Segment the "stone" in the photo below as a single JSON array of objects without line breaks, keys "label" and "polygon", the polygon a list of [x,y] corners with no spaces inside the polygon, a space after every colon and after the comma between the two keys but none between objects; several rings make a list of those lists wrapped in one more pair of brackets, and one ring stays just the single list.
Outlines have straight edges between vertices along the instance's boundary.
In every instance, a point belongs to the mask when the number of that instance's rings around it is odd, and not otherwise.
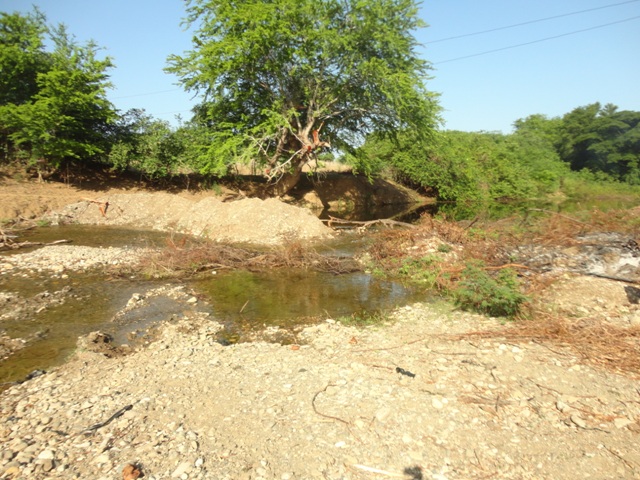
[{"label": "stone", "polygon": [[615,427],[619,429],[624,428],[636,422],[627,418],[616,418],[615,420],[614,418],[614,423]]},{"label": "stone", "polygon": [[580,428],[586,429],[587,425],[584,419],[583,420],[580,416],[573,414],[575,415],[571,415],[570,419],[572,423],[573,423]]},{"label": "stone", "polygon": [[20,465],[15,465],[11,464],[6,466],[3,474],[3,478],[12,478],[20,476],[21,470],[19,466]]},{"label": "stone", "polygon": [[191,469],[191,463],[189,462],[183,462],[178,465],[178,466],[173,472],[171,475],[171,478],[181,478],[183,474],[188,473]]},{"label": "stone", "polygon": [[55,465],[53,459],[46,459],[42,461],[41,466],[42,464],[42,469],[46,472],[52,471]]},{"label": "stone", "polygon": [[41,460],[49,460],[54,459],[54,452],[51,450],[44,450],[39,454],[37,458]]}]

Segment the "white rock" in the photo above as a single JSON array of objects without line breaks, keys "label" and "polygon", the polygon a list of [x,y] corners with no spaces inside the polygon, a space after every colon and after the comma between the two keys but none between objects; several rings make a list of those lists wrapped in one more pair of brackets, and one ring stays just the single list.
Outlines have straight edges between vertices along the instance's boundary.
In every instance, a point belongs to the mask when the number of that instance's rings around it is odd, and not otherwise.
[{"label": "white rock", "polygon": [[191,468],[191,463],[189,462],[182,462],[182,463],[178,465],[178,466],[171,475],[171,478],[181,478],[183,474],[187,473]]},{"label": "white rock", "polygon": [[627,418],[615,418],[614,423],[615,427],[620,429],[625,427],[635,422]]},{"label": "white rock", "polygon": [[583,419],[577,415],[571,415],[570,420],[577,426],[581,428],[587,428],[587,425],[584,419]]},{"label": "white rock", "polygon": [[54,459],[55,456],[53,451],[51,450],[44,450],[39,454],[37,458],[41,460],[50,459]]}]

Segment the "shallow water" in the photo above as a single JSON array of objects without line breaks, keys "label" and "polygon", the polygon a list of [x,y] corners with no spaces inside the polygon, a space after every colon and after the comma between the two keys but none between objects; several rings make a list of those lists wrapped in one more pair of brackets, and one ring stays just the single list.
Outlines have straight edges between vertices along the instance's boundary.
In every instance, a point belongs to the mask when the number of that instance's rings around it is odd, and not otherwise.
[{"label": "shallow water", "polygon": [[[399,283],[380,280],[364,273],[336,275],[305,271],[276,270],[257,274],[242,271],[219,273],[208,278],[181,282],[206,301],[201,309],[209,312],[212,319],[223,323],[229,336],[237,338],[233,332],[262,329],[265,325],[288,328],[315,320],[347,316],[354,312],[391,309],[417,300],[416,294]],[[2,321],[0,327],[12,338],[33,339],[27,346],[0,363],[0,383],[19,380],[35,369],[46,369],[63,362],[74,351],[78,337],[93,331],[100,330],[115,336],[116,344],[127,343],[127,332],[145,328],[154,322],[180,317],[184,305],[164,297],[155,297],[147,308],[132,311],[115,322],[111,321],[115,314],[123,308],[134,294],[167,284],[167,281],[146,281],[109,278],[99,274],[68,272],[68,278],[55,278],[44,275],[34,277],[0,276],[0,290],[18,293],[21,298],[30,298],[45,291],[54,292],[68,286],[72,289],[64,304],[50,307],[23,320]],[[70,225],[38,228],[21,237],[19,241],[48,242],[63,239],[72,240],[71,244],[96,247],[161,246],[177,239],[166,232],[146,231],[122,228]],[[331,255],[350,255],[363,244],[361,237],[344,235],[335,240],[318,246],[318,251]],[[3,255],[22,253],[24,249]]]},{"label": "shallow water", "polygon": [[[121,247],[125,246],[138,247],[154,247],[163,246],[184,236],[179,234],[174,234],[161,231],[156,231],[109,226],[99,226],[73,224],[67,225],[51,226],[35,228],[21,232],[18,241],[41,242],[45,243],[63,239],[69,240],[71,245],[77,245],[95,247]],[[26,249],[20,249],[12,253],[23,253]],[[7,254],[13,252],[3,252]]]},{"label": "shallow water", "polygon": [[282,271],[254,274],[242,271],[237,271],[213,276],[209,279],[192,282],[190,286],[203,293],[211,302],[214,318],[232,330],[235,325],[252,325],[258,328],[269,326],[292,327],[313,319],[339,318],[356,312],[386,310],[425,298],[397,282],[381,280],[360,272],[341,275],[303,271]]},{"label": "shallow water", "polygon": [[52,293],[68,286],[72,289],[62,305],[55,305],[40,312],[30,314],[26,319],[8,320],[0,322],[0,328],[13,338],[35,339],[28,342],[27,346],[18,351],[0,364],[0,383],[20,379],[33,370],[46,368],[63,362],[74,349],[78,337],[96,330],[110,331],[115,326],[109,321],[116,312],[128,299],[134,286],[124,282],[107,282],[102,276],[84,274],[80,275],[71,274],[69,279],[49,279],[44,277],[28,278],[4,278],[0,280],[0,290],[18,293],[22,296],[28,298],[45,291]]}]

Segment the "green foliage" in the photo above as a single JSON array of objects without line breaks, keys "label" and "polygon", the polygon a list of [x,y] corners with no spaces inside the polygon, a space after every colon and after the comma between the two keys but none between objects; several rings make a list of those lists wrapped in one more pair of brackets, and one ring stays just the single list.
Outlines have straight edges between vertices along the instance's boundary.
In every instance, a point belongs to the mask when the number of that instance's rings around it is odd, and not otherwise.
[{"label": "green foliage", "polygon": [[441,269],[441,259],[434,255],[430,255],[420,258],[407,258],[403,260],[397,272],[399,276],[404,277],[413,282],[424,285],[427,289],[434,289],[438,288],[438,279]]},{"label": "green foliage", "polygon": [[118,139],[111,149],[109,156],[109,161],[115,170],[132,170],[140,173],[149,179],[156,179],[169,177],[177,173],[179,169],[187,163],[185,156],[187,145],[190,139],[185,129],[172,130],[168,122],[156,120],[139,110],[133,110],[128,112],[126,117],[119,127]]},{"label": "green foliage", "polygon": [[580,107],[565,115],[562,119],[560,138],[557,143],[561,158],[577,171],[587,169],[592,172],[602,172],[618,180],[631,184],[640,185],[640,112],[626,111],[619,111],[615,105],[607,104],[603,108],[599,102],[584,107]]},{"label": "green foliage", "polygon": [[448,244],[442,243],[438,245],[437,250],[440,253],[448,253],[452,251],[452,247]]},{"label": "green foliage", "polygon": [[298,174],[306,163],[316,159],[323,150],[331,147],[351,153],[371,131],[391,134],[403,128],[412,128],[424,138],[436,127],[438,109],[433,95],[426,90],[424,80],[428,78],[429,64],[418,57],[413,32],[422,26],[414,0],[314,0],[277,0],[268,2],[212,0],[191,0],[189,4],[187,23],[196,26],[194,49],[181,56],[170,56],[167,71],[178,75],[187,90],[204,94],[196,117],[211,130],[209,147],[200,156],[201,171],[217,172],[232,163],[255,160],[268,167],[265,171],[270,179],[277,180],[289,173]]},{"label": "green foliage", "polygon": [[[98,59],[98,48],[92,41],[83,46],[77,44],[62,25],[52,29],[46,26],[45,17],[36,10],[33,14],[23,16],[19,14],[2,14],[0,21],[0,41],[3,46],[0,58],[0,69],[3,79],[0,83],[0,133],[3,137],[5,159],[12,160],[23,158],[45,162],[57,169],[64,160],[77,159],[92,159],[106,152],[109,128],[116,116],[115,110],[106,97],[106,89],[110,87],[105,71],[112,67],[110,58]],[[43,47],[47,39],[53,46],[53,52],[46,52]],[[5,71],[9,72],[8,78],[3,75]]]},{"label": "green foliage", "polygon": [[393,140],[379,135],[370,135],[365,144],[348,158],[356,170],[370,176],[379,174],[390,166],[398,179],[419,188],[445,202],[455,202],[454,213],[457,217],[475,215],[479,210],[486,211],[496,202],[513,204],[532,199],[539,199],[559,191],[570,194],[572,190],[597,187],[605,184],[610,188],[621,188],[619,181],[632,185],[640,185],[640,112],[618,111],[616,106],[596,104],[576,109],[562,118],[548,118],[543,115],[533,115],[515,122],[515,132],[508,135],[496,133],[447,131],[441,132],[427,144],[407,130]]},{"label": "green foliage", "polygon": [[361,157],[374,159],[368,164],[379,166],[378,171],[385,165],[392,165],[396,175],[399,179],[422,188],[428,193],[432,193],[441,201],[453,201],[482,207],[496,200],[520,200],[534,197],[556,188],[562,173],[566,168],[557,160],[550,147],[524,136],[448,131],[440,133],[434,141],[425,143],[409,133],[400,134],[396,143],[378,136],[370,137],[367,142],[354,156],[356,167]]},{"label": "green foliage", "polygon": [[31,14],[22,15],[17,13],[11,14],[0,11],[0,105],[13,104],[19,105],[27,102],[37,93],[38,89],[36,81],[38,74],[47,71],[49,61],[44,50],[44,36],[46,29],[44,16],[36,9]]},{"label": "green foliage", "polygon": [[452,291],[452,295],[457,305],[464,310],[470,310],[493,316],[506,317],[513,317],[520,313],[522,305],[529,299],[520,292],[520,287],[516,273],[510,269],[501,269],[496,275],[491,275],[483,269],[482,263],[468,263],[459,280]]},{"label": "green foliage", "polygon": [[341,324],[349,326],[355,326],[359,327],[380,325],[384,323],[388,320],[388,316],[381,310],[360,310],[362,311],[353,312],[351,315],[338,317],[338,320]]}]

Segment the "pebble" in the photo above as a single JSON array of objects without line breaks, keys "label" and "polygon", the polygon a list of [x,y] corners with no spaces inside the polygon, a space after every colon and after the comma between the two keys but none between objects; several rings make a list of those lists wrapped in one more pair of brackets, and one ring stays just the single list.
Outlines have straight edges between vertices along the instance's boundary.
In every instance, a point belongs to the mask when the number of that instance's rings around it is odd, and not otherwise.
[{"label": "pebble", "polygon": [[[480,470],[508,480],[520,478],[573,478],[574,466],[541,459],[556,458],[559,444],[568,458],[577,458],[594,478],[605,478],[618,467],[615,455],[583,456],[599,442],[626,458],[632,448],[627,438],[640,409],[631,399],[637,395],[634,381],[588,368],[569,370],[552,365],[553,352],[527,344],[525,361],[517,363],[513,344],[482,339],[473,345],[429,335],[446,327],[447,335],[480,327],[472,317],[444,320],[428,306],[416,305],[394,324],[392,334],[383,328],[359,329],[333,324],[296,333],[299,350],[264,342],[244,343],[223,347],[203,331],[216,333],[219,327],[210,319],[192,317],[163,327],[156,343],[129,356],[109,359],[84,353],[55,371],[13,387],[0,394],[0,445],[0,472],[24,478],[114,479],[126,463],[140,462],[146,480],[177,479],[332,479],[355,478],[354,464],[400,475],[407,469],[418,466],[424,479],[475,478]],[[589,426],[572,405],[614,420],[588,432],[567,428],[566,421],[583,429]],[[76,435],[89,426],[106,419],[127,404],[134,407],[90,435]],[[409,382],[395,374],[395,364],[408,366],[420,375]],[[414,340],[423,337],[430,351]],[[319,346],[332,345],[332,355]],[[439,351],[456,352],[449,356],[434,354]],[[420,323],[403,326],[415,317]],[[576,362],[565,356],[567,366]],[[411,341],[408,348],[395,348]],[[357,336],[357,346],[349,341]]]},{"label": "pebble", "polygon": [[191,463],[189,462],[183,462],[178,465],[178,466],[173,472],[171,475],[171,478],[180,478],[191,470]]},{"label": "pebble", "polygon": [[570,416],[570,420],[577,426],[584,429],[587,428],[587,425],[584,419],[583,419],[579,416],[574,414]]},{"label": "pebble", "polygon": [[636,422],[627,418],[616,418],[615,420],[614,418],[614,423],[615,427],[621,429],[626,427]]}]

